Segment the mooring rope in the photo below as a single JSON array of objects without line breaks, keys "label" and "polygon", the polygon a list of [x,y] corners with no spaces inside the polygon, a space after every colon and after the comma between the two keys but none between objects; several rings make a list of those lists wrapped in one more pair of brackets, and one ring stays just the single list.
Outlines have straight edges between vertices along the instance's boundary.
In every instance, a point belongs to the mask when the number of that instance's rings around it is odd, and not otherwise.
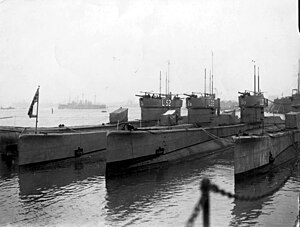
[{"label": "mooring rope", "polygon": [[[256,196],[251,196],[239,195],[232,193],[220,188],[219,186],[215,184],[210,182],[209,179],[205,178],[201,181],[201,189],[202,193],[201,195],[186,224],[186,227],[190,227],[194,226],[194,223],[200,212],[201,208],[203,205],[204,198],[203,197],[203,188],[207,188],[209,189],[207,190],[214,192],[214,193],[218,193],[231,199],[232,198],[242,201],[256,201],[258,200],[272,195],[282,187],[289,179],[292,175],[293,172],[299,161],[299,159],[293,166],[293,168],[289,169],[290,171],[289,175],[286,176],[276,187],[269,191],[260,195]],[[207,185],[204,187],[203,184]]]},{"label": "mooring rope", "polygon": [[213,134],[209,132],[203,128],[201,128],[202,130],[203,131],[209,136],[212,138],[221,142],[224,142],[234,144],[234,141],[229,139],[222,138]]},{"label": "mooring rope", "polygon": [[21,132],[21,134],[23,134],[27,132],[27,127],[25,127]]},{"label": "mooring rope", "polygon": [[69,130],[73,132],[79,132],[74,129],[64,125],[63,127],[64,127]]},{"label": "mooring rope", "polygon": [[5,119],[10,119],[16,117],[14,116],[9,116],[7,117],[0,117],[0,120]]}]

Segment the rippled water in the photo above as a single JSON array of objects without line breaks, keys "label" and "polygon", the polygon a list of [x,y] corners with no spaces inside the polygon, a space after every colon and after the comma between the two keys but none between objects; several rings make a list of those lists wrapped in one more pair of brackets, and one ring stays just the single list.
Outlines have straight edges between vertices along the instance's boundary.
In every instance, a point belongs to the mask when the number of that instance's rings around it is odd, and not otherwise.
[{"label": "rippled water", "polygon": [[[207,177],[224,189],[232,193],[257,195],[277,186],[289,172],[289,168],[285,167],[273,175],[269,175],[239,184],[234,184],[233,155],[233,150],[228,150],[210,157],[162,167],[151,171],[138,173],[110,179],[105,178],[105,165],[103,161],[104,153],[90,158],[67,160],[45,165],[19,169],[16,165],[0,161],[0,226],[130,226],[184,226],[200,196],[199,186],[202,178]],[[218,194],[211,193],[211,213],[210,218],[211,226],[296,226],[299,208],[300,168],[298,164],[293,172],[291,178],[276,192],[270,196],[254,202],[243,202],[227,198]],[[202,214],[196,220],[195,226],[202,226]]]},{"label": "rippled water", "polygon": [[[18,170],[15,166],[5,167],[5,163],[1,162],[0,187],[0,225],[31,226],[83,226],[184,226],[200,196],[199,185],[201,178],[207,177],[227,191],[243,194],[257,195],[275,187],[280,183],[288,172],[285,168],[273,176],[268,176],[254,181],[235,185],[233,177],[233,150],[228,150],[219,155],[200,160],[195,160],[164,167],[148,172],[142,172],[106,180],[104,175],[105,165],[101,157],[90,160],[69,160],[43,166]],[[211,193],[211,226],[294,226],[299,212],[298,198],[299,194],[299,165],[286,184],[274,194],[258,201],[252,202],[242,202],[227,198],[220,195]],[[202,216],[200,215],[195,226],[202,226]]]}]

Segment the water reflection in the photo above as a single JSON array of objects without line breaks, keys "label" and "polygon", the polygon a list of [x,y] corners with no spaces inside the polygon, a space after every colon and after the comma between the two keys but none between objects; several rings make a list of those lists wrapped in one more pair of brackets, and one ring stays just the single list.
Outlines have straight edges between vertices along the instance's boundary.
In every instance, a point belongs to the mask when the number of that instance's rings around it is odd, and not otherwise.
[{"label": "water reflection", "polygon": [[[174,226],[174,222],[179,226],[183,226],[190,215],[195,204],[200,197],[199,184],[203,177],[207,177],[226,191],[234,191],[238,194],[252,194],[257,195],[264,192],[267,187],[273,188],[287,173],[283,171],[240,184],[236,184],[234,190],[233,169],[233,151],[229,150],[204,159],[197,159],[167,166],[147,172],[142,172],[114,178],[104,179],[105,163],[102,156],[85,159],[75,159],[62,161],[20,169],[12,163],[1,162],[0,171],[0,225],[26,225],[33,226],[46,225],[59,226],[72,225],[79,226],[83,225],[98,226]],[[290,192],[286,193],[287,185],[280,192],[255,202],[247,202],[233,201],[223,196],[211,193],[211,220],[212,226],[248,226],[257,223],[261,224],[261,217],[274,213],[275,208],[280,215],[286,215],[281,209],[286,209],[290,214],[289,218],[294,222],[294,214],[291,208],[287,208],[282,205],[286,200],[286,206],[290,205],[295,193],[299,191],[298,186],[299,180],[295,177],[293,182],[288,185]],[[195,226],[201,224],[201,216],[196,221]],[[277,223],[268,218],[269,223]]]},{"label": "water reflection", "polygon": [[[95,202],[98,198],[99,191],[104,190],[101,187],[104,183],[105,163],[103,158],[103,154],[98,154],[89,157],[59,161],[54,163],[39,165],[23,168],[19,168],[17,175],[17,181],[10,179],[11,183],[15,190],[14,194],[9,191],[5,192],[8,186],[2,187],[5,191],[0,194],[0,201],[3,196],[4,203],[0,211],[7,215],[4,219],[0,221],[0,225],[7,223],[21,225],[52,225],[65,223],[69,225],[74,221],[79,223],[83,220],[81,212],[91,206],[95,206]],[[13,204],[11,199],[6,199],[10,197],[15,197]],[[88,212],[88,216],[94,214],[93,212]],[[18,197],[15,196],[18,192]]]},{"label": "water reflection", "polygon": [[31,166],[27,167],[20,167],[19,172],[19,183],[20,195],[22,199],[25,199],[27,196],[43,194],[54,189],[62,188],[75,182],[85,181],[83,180],[97,176],[104,176],[105,172],[105,163],[103,154],[98,153],[94,155],[86,158],[64,160],[56,162],[40,165]]},{"label": "water reflection", "polygon": [[[106,206],[108,214],[107,221],[124,221],[134,214],[135,218],[139,216],[139,214],[150,212],[155,206],[156,213],[165,206],[169,207],[176,206],[176,194],[179,195],[186,193],[187,187],[191,187],[198,192],[195,196],[196,200],[200,194],[199,188],[197,186],[200,182],[201,178],[205,176],[209,176],[211,173],[210,167],[216,169],[219,167],[223,169],[226,168],[232,168],[233,154],[232,150],[227,150],[220,154],[217,154],[208,158],[197,159],[182,163],[178,163],[174,165],[169,165],[159,169],[122,176],[106,179]],[[158,204],[164,203],[160,209]],[[192,212],[189,209],[187,213]]]},{"label": "water reflection", "polygon": [[[287,176],[291,175],[291,171],[296,162],[296,160],[288,163],[265,175],[255,177],[245,181],[235,183],[235,194],[239,195],[250,196],[256,196],[261,195],[276,188],[278,188],[278,192],[283,186],[279,188],[279,186],[285,179]],[[275,193],[271,195],[259,200],[255,201],[242,201],[235,199],[234,204],[232,211],[233,218],[230,224],[232,226],[245,226],[254,225],[258,223],[258,217],[263,214],[263,207],[270,204],[274,204]]]},{"label": "water reflection", "polygon": [[18,166],[14,163],[17,162],[13,159],[5,158],[1,158],[0,156],[0,181],[2,180],[9,179],[16,175],[16,174],[18,171]]}]

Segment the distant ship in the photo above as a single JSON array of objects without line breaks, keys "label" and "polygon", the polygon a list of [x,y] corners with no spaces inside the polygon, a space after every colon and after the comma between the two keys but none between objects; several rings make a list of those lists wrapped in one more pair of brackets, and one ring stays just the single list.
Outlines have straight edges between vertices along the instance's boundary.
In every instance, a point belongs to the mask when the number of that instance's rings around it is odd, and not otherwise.
[{"label": "distant ship", "polygon": [[292,92],[292,96],[288,96],[280,98],[275,99],[271,106],[269,111],[274,113],[285,114],[292,111],[295,112],[299,112],[300,110],[300,77],[299,80],[299,84],[297,89],[293,89]]},{"label": "distant ship", "polygon": [[288,112],[292,111],[292,96],[286,96],[288,97],[276,98],[274,101],[271,105],[270,108],[270,112],[282,114],[288,113]]},{"label": "distant ship", "polygon": [[1,105],[0,109],[2,110],[6,110],[15,109],[15,108],[10,106],[8,107],[2,107]]},{"label": "distant ship", "polygon": [[298,85],[297,89],[293,89],[292,92],[292,96],[288,96],[280,98],[275,99],[270,108],[270,112],[276,113],[285,114],[291,111],[298,112],[300,111],[300,58],[298,62],[299,67],[298,76]]},{"label": "distant ship", "polygon": [[82,101],[78,102],[72,101],[71,103],[63,104],[59,104],[58,109],[106,109],[106,105],[104,104],[93,104],[92,102],[85,100],[84,102]]}]

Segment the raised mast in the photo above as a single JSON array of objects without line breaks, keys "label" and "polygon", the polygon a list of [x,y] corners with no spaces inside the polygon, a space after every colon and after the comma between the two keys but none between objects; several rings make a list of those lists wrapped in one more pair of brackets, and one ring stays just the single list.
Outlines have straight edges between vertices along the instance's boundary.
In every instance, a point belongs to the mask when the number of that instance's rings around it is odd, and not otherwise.
[{"label": "raised mast", "polygon": [[170,81],[170,61],[168,61],[168,77],[166,78],[168,78],[167,82],[168,82],[167,86],[167,90],[168,94],[170,93],[170,89],[169,85]]},{"label": "raised mast", "polygon": [[256,94],[256,65],[254,65],[254,94]]},{"label": "raised mast", "polygon": [[300,90],[300,58],[298,61],[298,68],[299,66],[298,73],[298,94]]},{"label": "raised mast", "polygon": [[259,70],[259,66],[258,68],[258,93],[260,93],[260,81]]},{"label": "raised mast", "polygon": [[167,83],[168,85],[168,80],[167,71],[166,74],[166,97],[168,93],[168,88]]},{"label": "raised mast", "polygon": [[253,59],[252,61],[254,64],[254,94],[256,94],[256,67],[255,62]]},{"label": "raised mast", "polygon": [[39,90],[40,86],[38,86],[38,93],[36,103],[37,101],[36,112],[36,119],[35,130],[35,134],[37,134],[38,119],[39,109]]},{"label": "raised mast", "polygon": [[211,96],[211,71],[210,69],[210,74],[209,87],[209,92]]},{"label": "raised mast", "polygon": [[212,82],[211,89],[211,94],[213,94],[213,51],[212,53],[212,79],[211,84]]},{"label": "raised mast", "polygon": [[205,77],[204,90],[204,94],[206,97],[206,69],[205,67],[205,71],[204,75],[205,73]]},{"label": "raised mast", "polygon": [[[29,118],[36,118],[35,130],[35,134],[37,133],[38,117],[39,100],[39,90],[40,86],[38,86],[38,87],[32,101],[28,111],[28,114]],[[37,102],[36,109],[36,114],[33,114],[33,110],[35,102],[36,104]]]},{"label": "raised mast", "polygon": [[159,96],[161,96],[161,70],[160,72],[160,76],[159,89]]},{"label": "raised mast", "polygon": [[298,94],[299,92],[299,88],[300,90],[299,85],[300,81],[299,74],[298,72]]}]

